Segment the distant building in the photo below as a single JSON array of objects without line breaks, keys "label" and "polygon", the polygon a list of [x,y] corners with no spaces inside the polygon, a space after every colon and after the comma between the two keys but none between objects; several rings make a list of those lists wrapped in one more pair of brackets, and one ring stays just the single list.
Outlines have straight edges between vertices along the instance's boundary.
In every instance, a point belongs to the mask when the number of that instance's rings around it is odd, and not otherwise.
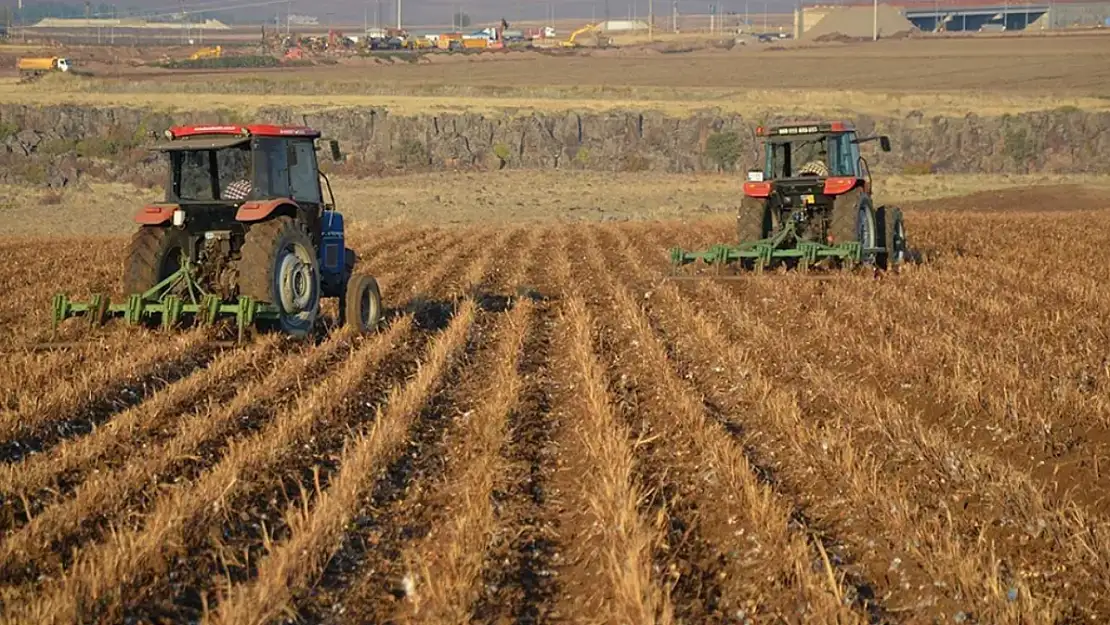
[{"label": "distant building", "polygon": [[68,29],[107,28],[124,30],[129,29],[160,30],[180,30],[184,29],[193,30],[230,30],[229,26],[217,20],[209,19],[202,22],[153,22],[139,18],[102,19],[70,18],[44,18],[30,27],[36,29]]},{"label": "distant building", "polygon": [[599,23],[599,29],[603,32],[626,32],[642,30],[648,30],[648,26],[647,22],[640,20],[609,20]]}]

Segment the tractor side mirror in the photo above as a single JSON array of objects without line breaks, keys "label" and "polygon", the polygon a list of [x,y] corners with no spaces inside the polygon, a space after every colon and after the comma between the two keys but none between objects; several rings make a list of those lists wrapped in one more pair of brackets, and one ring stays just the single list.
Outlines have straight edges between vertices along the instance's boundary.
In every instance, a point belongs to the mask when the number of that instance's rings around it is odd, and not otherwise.
[{"label": "tractor side mirror", "polygon": [[879,137],[880,147],[883,152],[891,152],[891,144],[890,140],[888,136],[883,135]]},{"label": "tractor side mirror", "polygon": [[753,168],[748,170],[747,175],[747,180],[751,182],[762,182],[764,179],[764,175],[762,169],[757,169]]},{"label": "tractor side mirror", "polygon": [[332,139],[328,141],[330,149],[332,160],[338,162],[342,160],[341,152],[339,146],[339,141]]}]

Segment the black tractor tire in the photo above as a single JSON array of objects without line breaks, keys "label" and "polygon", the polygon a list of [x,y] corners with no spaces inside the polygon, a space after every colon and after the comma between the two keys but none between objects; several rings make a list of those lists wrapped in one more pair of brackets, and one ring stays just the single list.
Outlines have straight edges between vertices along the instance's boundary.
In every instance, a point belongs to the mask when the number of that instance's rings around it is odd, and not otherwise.
[{"label": "black tractor tire", "polygon": [[[877,222],[870,198],[858,188],[840,195],[835,198],[829,221],[829,234],[834,245],[853,241],[860,242],[864,248],[876,247],[881,235],[876,227]],[[865,264],[876,263],[876,253],[865,253],[860,261]]]},{"label": "black tractor tire", "polygon": [[878,255],[877,263],[880,268],[886,270],[893,270],[900,266],[906,260],[907,250],[907,243],[902,211],[896,207],[881,206],[876,212],[877,233],[883,236],[885,251]]},{"label": "black tractor tire", "polygon": [[364,334],[377,329],[381,317],[382,307],[379,287],[375,278],[365,275],[357,274],[351,276],[347,283],[345,291],[340,300],[340,324],[353,327],[358,334]]},{"label": "black tractor tire", "polygon": [[762,239],[770,236],[772,225],[770,212],[766,200],[744,196],[741,201],[737,216],[737,229],[738,243],[742,243]]},{"label": "black tractor tire", "polygon": [[132,236],[129,244],[127,257],[124,263],[122,281],[124,295],[140,294],[150,289],[180,269],[182,265],[182,255],[189,255],[189,238],[187,233],[180,229],[169,227],[143,225]]},{"label": "black tractor tire", "polygon": [[275,305],[280,309],[277,327],[284,333],[301,339],[312,334],[319,311],[322,292],[321,276],[317,256],[317,251],[304,227],[291,217],[280,216],[270,220],[250,225],[247,229],[237,266],[239,279],[239,293],[262,303]]}]

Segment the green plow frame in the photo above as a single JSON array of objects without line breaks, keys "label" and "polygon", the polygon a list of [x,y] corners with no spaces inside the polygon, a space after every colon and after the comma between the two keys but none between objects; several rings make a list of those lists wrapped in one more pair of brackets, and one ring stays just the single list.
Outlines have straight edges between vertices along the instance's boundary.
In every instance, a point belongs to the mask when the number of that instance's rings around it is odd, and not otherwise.
[{"label": "green plow frame", "polygon": [[124,303],[112,304],[106,294],[100,293],[93,294],[87,303],[73,301],[65,294],[55,294],[52,301],[52,338],[56,333],[59,324],[70,317],[85,316],[92,327],[103,325],[109,317],[123,316],[128,325],[135,325],[147,319],[160,317],[162,329],[173,328],[187,315],[205,325],[213,325],[222,316],[234,315],[238,329],[238,340],[242,341],[246,328],[263,319],[275,320],[279,318],[278,306],[258,302],[242,295],[234,302],[224,301],[216,295],[206,292],[197,281],[191,263],[186,260],[181,268],[144,293],[130,295]]},{"label": "green plow frame", "polygon": [[851,268],[860,262],[864,252],[858,240],[834,245],[802,240],[792,247],[782,246],[795,233],[795,223],[791,218],[781,230],[770,237],[753,241],[742,242],[738,245],[717,244],[704,251],[687,251],[677,247],[670,249],[671,278],[688,278],[697,276],[684,276],[679,273],[679,267],[699,261],[714,266],[716,275],[720,275],[724,266],[747,259],[753,261],[753,272],[759,274],[775,260],[798,259],[797,269],[805,274],[813,264],[827,258],[840,259],[846,268]]}]

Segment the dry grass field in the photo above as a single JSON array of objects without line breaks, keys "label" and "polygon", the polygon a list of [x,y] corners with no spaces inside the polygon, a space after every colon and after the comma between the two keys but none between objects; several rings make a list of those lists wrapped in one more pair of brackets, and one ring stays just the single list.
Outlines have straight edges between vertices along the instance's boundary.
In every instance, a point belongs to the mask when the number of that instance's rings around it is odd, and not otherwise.
[{"label": "dry grass field", "polygon": [[[471,225],[495,220],[508,223],[696,219],[734,212],[740,197],[738,174],[681,174],[510,169],[490,172],[439,172],[370,178],[331,177],[338,208],[359,228],[429,225]],[[86,182],[60,190],[48,190],[18,185],[0,185],[0,231],[10,235],[43,237],[79,235],[109,236],[128,235],[133,227],[132,218],[143,202],[160,200],[163,192],[120,183]],[[927,210],[944,210],[954,196],[1029,187],[1066,186],[1073,191],[1058,196],[1066,209],[1110,194],[1110,175],[891,175],[875,177],[875,196],[878,203],[918,203],[928,200]],[[81,220],[57,219],[59,214],[82,214]],[[88,197],[97,197],[97,209],[88,210]],[[1037,205],[1032,208],[1058,209],[1062,207]]]},{"label": "dry grass field", "polygon": [[1099,256],[1110,224],[1110,195],[1100,188],[981,192],[905,205],[912,244],[930,252],[930,262],[888,276],[840,275],[824,282],[773,274],[737,284],[664,282],[667,248],[725,242],[734,230],[729,216],[616,223],[503,222],[457,225],[361,225],[349,239],[382,287],[388,314],[380,332],[358,339],[336,329],[305,345],[267,335],[234,348],[216,347],[200,329],[171,333],[67,322],[59,338],[86,341],[69,351],[35,352],[24,349],[45,336],[50,291],[115,291],[126,237],[6,238],[0,323],[8,349],[0,367],[0,597],[3,623],[141,622],[300,623],[424,622],[726,623],[829,622],[1095,623],[1110,619],[1110,483],[1105,478],[1110,451],[1110,306]]}]

